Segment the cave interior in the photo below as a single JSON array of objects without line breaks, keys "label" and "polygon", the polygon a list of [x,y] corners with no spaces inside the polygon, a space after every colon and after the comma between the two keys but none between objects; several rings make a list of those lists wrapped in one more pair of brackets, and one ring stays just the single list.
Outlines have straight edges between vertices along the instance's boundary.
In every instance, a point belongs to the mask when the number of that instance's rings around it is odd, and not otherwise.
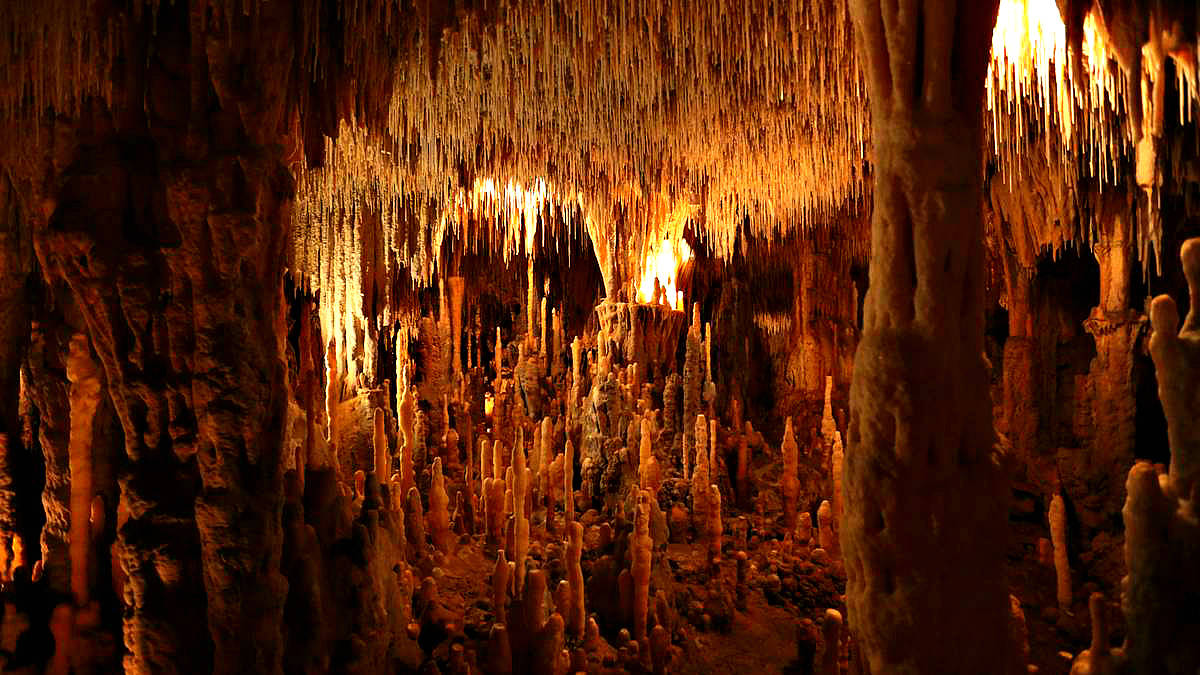
[{"label": "cave interior", "polygon": [[0,673],[572,674],[665,673],[1195,675],[1200,666],[1200,4],[1187,0],[131,0],[3,0],[0,20]]}]

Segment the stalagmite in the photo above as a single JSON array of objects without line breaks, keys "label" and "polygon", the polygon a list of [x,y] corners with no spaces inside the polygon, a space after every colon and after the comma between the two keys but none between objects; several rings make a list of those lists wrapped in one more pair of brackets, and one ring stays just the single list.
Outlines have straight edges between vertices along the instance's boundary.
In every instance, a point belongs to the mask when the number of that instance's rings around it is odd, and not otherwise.
[{"label": "stalagmite", "polygon": [[70,382],[70,440],[69,444],[71,484],[70,554],[71,590],[76,607],[86,606],[90,600],[89,575],[92,553],[92,534],[90,530],[90,520],[93,495],[93,423],[100,400],[100,379],[98,366],[91,358],[88,338],[83,335],[75,335],[70,341],[70,352],[66,363],[67,377]]},{"label": "stalagmite", "polygon": [[446,280],[449,290],[451,349],[451,360],[454,375],[459,376],[463,373],[462,350],[463,316],[462,318],[465,280],[462,276],[451,276]]},{"label": "stalagmite", "polygon": [[652,556],[652,541],[649,534],[650,508],[648,502],[650,498],[649,493],[641,492],[635,514],[635,524],[632,543],[632,560],[631,573],[633,580],[633,636],[640,645],[648,645],[647,620],[649,604],[649,590]]},{"label": "stalagmite", "polygon": [[[738,435],[737,467],[736,485],[738,501],[744,508],[749,502],[750,487],[749,478],[749,464],[750,460],[749,441],[751,434],[751,429],[747,426],[743,433]],[[741,429],[740,425],[734,428]]]},{"label": "stalagmite", "polygon": [[510,580],[510,566],[502,549],[498,551],[491,579],[491,596],[493,611],[497,623],[506,623],[507,599]]},{"label": "stalagmite", "polygon": [[835,435],[837,432],[836,424],[833,417],[832,404],[833,376],[826,376],[825,380],[824,399],[821,422],[821,434],[826,448],[831,448],[834,442]]},{"label": "stalagmite", "polygon": [[504,356],[504,343],[500,341],[500,327],[496,325],[496,378],[495,382],[492,386],[492,392],[499,396],[500,394],[500,385],[503,380]]},{"label": "stalagmite", "polygon": [[711,506],[710,502],[711,494],[709,488],[711,484],[710,466],[708,460],[709,454],[706,450],[708,446],[708,433],[709,425],[703,415],[698,415],[695,419],[695,430],[694,437],[696,465],[691,477],[692,511],[693,521],[700,539],[707,541],[708,527]]},{"label": "stalagmite", "polygon": [[568,522],[567,531],[567,580],[570,585],[570,611],[566,617],[568,634],[578,638],[583,636],[586,618],[584,600],[584,581],[581,565],[581,558],[583,546],[583,526],[577,522]]},{"label": "stalagmite", "polygon": [[513,658],[507,628],[502,622],[493,624],[490,633],[488,643],[488,655],[487,659],[489,666],[486,672],[497,675],[510,675],[513,671]]},{"label": "stalagmite", "polygon": [[543,295],[541,299],[538,317],[540,325],[540,335],[539,352],[543,360],[543,369],[549,364],[551,345],[549,335],[548,307],[547,298]]},{"label": "stalagmite", "polygon": [[827,609],[822,624],[823,649],[819,675],[840,675],[841,669],[839,664],[840,642],[840,637],[842,622],[842,616],[837,610]]},{"label": "stalagmite", "polygon": [[433,464],[431,485],[429,495],[429,510],[427,516],[430,534],[435,548],[443,553],[451,552],[453,545],[453,535],[450,527],[449,498],[445,488],[445,481],[442,470],[442,458],[436,458]]},{"label": "stalagmite", "polygon": [[410,549],[416,558],[424,557],[426,550],[426,538],[425,515],[423,511],[419,492],[415,486],[409,490],[406,496],[405,517],[405,530]]},{"label": "stalagmite", "polygon": [[[505,461],[506,454],[502,443],[497,439],[492,447],[492,452],[493,464],[492,473],[493,477],[501,479],[506,479],[509,466]],[[508,487],[512,487],[510,484]]]},{"label": "stalagmite", "polygon": [[556,308],[551,309],[552,341],[549,347],[549,371],[551,376],[556,378],[562,373],[562,367],[561,356],[563,348],[563,328],[561,312]]},{"label": "stalagmite", "polygon": [[641,425],[641,435],[639,455],[639,476],[641,489],[646,490],[656,495],[661,484],[661,472],[658,462],[653,453],[652,433],[653,429],[652,423],[647,419],[643,419]]},{"label": "stalagmite", "polygon": [[492,440],[483,437],[480,442],[480,480],[487,480],[494,477],[494,468],[495,464],[493,456]]},{"label": "stalagmite", "polygon": [[1048,514],[1051,538],[1054,549],[1053,558],[1056,577],[1056,598],[1060,609],[1070,612],[1072,597],[1071,571],[1068,557],[1067,544],[1067,520],[1065,507],[1062,496],[1055,494],[1050,502]]},{"label": "stalagmite", "polygon": [[715,417],[709,417],[708,446],[707,450],[710,474],[714,479],[720,468],[720,464],[718,460],[718,436],[719,424]]},{"label": "stalagmite", "polygon": [[391,475],[391,460],[387,442],[384,413],[382,409],[375,409],[373,417],[373,438],[374,460],[373,464],[375,475],[381,479]]},{"label": "stalagmite", "polygon": [[669,651],[670,645],[670,637],[666,629],[661,625],[656,625],[653,630],[650,637],[651,658],[653,671],[654,675],[665,675],[670,659]]},{"label": "stalagmite", "polygon": [[717,486],[713,484],[709,486],[708,519],[706,526],[710,560],[714,560],[720,556],[722,545],[723,522],[721,506],[721,495]]},{"label": "stalagmite", "polygon": [[1080,653],[1072,665],[1069,675],[1114,675],[1119,672],[1117,664],[1123,661],[1123,652],[1111,648],[1109,644],[1109,633],[1107,603],[1102,593],[1093,593],[1089,599],[1089,609],[1091,620],[1091,642],[1089,648]]},{"label": "stalagmite", "polygon": [[799,487],[798,470],[798,459],[799,449],[793,434],[791,418],[789,416],[785,422],[785,427],[783,439],[781,446],[782,458],[782,472],[780,483],[784,507],[784,521],[785,529],[790,530],[795,527]]},{"label": "stalagmite", "polygon": [[416,402],[411,390],[406,388],[399,408],[400,430],[402,434],[402,443],[400,463],[400,480],[402,493],[407,495],[409,489],[415,486],[414,457],[417,445],[415,427],[415,410]]},{"label": "stalagmite", "polygon": [[837,549],[836,534],[833,525],[833,517],[832,508],[828,500],[825,500],[820,503],[817,514],[818,522],[818,539],[820,547],[831,555],[835,554]]},{"label": "stalagmite", "polygon": [[527,510],[527,503],[529,487],[529,471],[526,465],[523,441],[514,444],[512,470],[515,483],[513,487],[514,548],[514,562],[516,566],[516,574],[514,578],[514,592],[523,591],[525,579],[525,559],[529,548],[530,526]]},{"label": "stalagmite", "polygon": [[[550,467],[555,458],[553,425],[549,417],[544,417],[540,427],[539,470],[536,479],[539,497],[542,502],[546,501],[551,491],[550,486]],[[546,520],[551,520],[548,515]]]},{"label": "stalagmite", "polygon": [[582,353],[582,341],[577,335],[572,341],[571,347],[572,361],[572,389],[577,390],[581,383]]},{"label": "stalagmite", "polygon": [[700,412],[702,377],[700,358],[702,347],[700,339],[700,323],[699,308],[698,304],[693,306],[692,319],[686,337],[685,358],[682,383],[683,387],[683,431],[682,446],[684,473],[685,480],[692,478],[691,467],[699,463],[695,455],[695,434],[697,429],[694,425],[694,421]]},{"label": "stalagmite", "polygon": [[566,522],[571,523],[574,519],[574,450],[573,445],[569,439],[565,444],[564,457],[564,515]]},{"label": "stalagmite", "polygon": [[835,431],[832,448],[831,459],[833,491],[832,506],[832,512],[834,527],[836,532],[842,519],[843,500],[842,489],[844,454],[840,432]]},{"label": "stalagmite", "polygon": [[812,542],[812,516],[807,512],[801,512],[798,517],[797,524],[795,531],[795,542],[802,547],[808,547]]}]

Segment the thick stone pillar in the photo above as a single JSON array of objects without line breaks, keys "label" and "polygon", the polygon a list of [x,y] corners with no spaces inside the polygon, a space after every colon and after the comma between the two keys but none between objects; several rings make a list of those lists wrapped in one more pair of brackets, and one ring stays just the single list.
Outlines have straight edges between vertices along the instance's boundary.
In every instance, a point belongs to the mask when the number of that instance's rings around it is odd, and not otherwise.
[{"label": "thick stone pillar", "polygon": [[875,180],[870,287],[864,308],[864,329],[855,360],[851,394],[851,416],[844,471],[845,513],[841,539],[848,576],[847,599],[850,627],[873,673],[1023,673],[1008,635],[1009,600],[1003,569],[1009,481],[996,456],[984,347],[984,232],[982,212],[982,94],[997,1],[852,0],[851,7],[870,97]]},{"label": "thick stone pillar", "polygon": [[1076,508],[1084,525],[1094,529],[1115,520],[1120,513],[1124,499],[1124,486],[1120,478],[1133,462],[1136,431],[1135,351],[1147,320],[1142,313],[1130,307],[1129,288],[1133,247],[1126,215],[1117,213],[1111,220],[1111,230],[1103,234],[1093,249],[1100,268],[1100,301],[1084,323],[1084,328],[1095,338],[1096,355],[1090,364],[1082,406],[1091,423],[1082,425],[1087,438],[1087,456],[1081,459],[1070,484],[1064,485],[1076,502]]},{"label": "thick stone pillar", "polygon": [[130,24],[123,71],[116,75],[112,109],[90,111],[79,124],[80,148],[65,176],[50,223],[34,239],[46,275],[65,280],[83,317],[125,434],[126,472],[121,481],[121,499],[129,515],[119,534],[122,562],[127,572],[125,630],[127,672],[280,673],[281,627],[287,584],[281,573],[283,441],[288,389],[284,344],[286,334],[282,284],[293,179],[285,164],[288,93],[293,64],[292,8],[286,3],[270,3],[213,20],[204,4],[175,3]]}]

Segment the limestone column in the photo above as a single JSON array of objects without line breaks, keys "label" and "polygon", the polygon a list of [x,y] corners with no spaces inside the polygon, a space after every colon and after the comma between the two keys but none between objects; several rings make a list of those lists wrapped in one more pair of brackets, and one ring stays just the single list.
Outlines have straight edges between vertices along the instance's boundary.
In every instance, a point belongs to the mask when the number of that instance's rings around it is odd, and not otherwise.
[{"label": "limestone column", "polygon": [[870,97],[872,141],[875,152],[870,280],[852,383],[849,440],[845,461],[845,518],[841,539],[847,571],[848,623],[873,673],[1017,673],[1016,651],[1008,639],[1009,604],[1003,570],[1008,482],[997,461],[984,355],[984,233],[982,211],[982,94],[997,0],[851,0],[851,10]]},{"label": "limestone column", "polygon": [[1100,300],[1084,323],[1084,328],[1095,338],[1096,354],[1089,367],[1086,403],[1091,415],[1088,461],[1080,465],[1082,475],[1072,497],[1089,501],[1083,508],[1085,524],[1093,527],[1121,512],[1124,497],[1121,476],[1133,462],[1136,428],[1135,351],[1147,318],[1140,312],[1130,307],[1130,282],[1133,245],[1127,216],[1119,212],[1111,216],[1109,231],[1101,235],[1093,250],[1100,267]]},{"label": "limestone column", "polygon": [[288,391],[283,270],[294,181],[286,165],[288,85],[294,41],[291,6],[260,5],[250,17],[237,12],[218,21],[206,21],[204,6],[176,2],[129,24],[120,37],[128,55],[115,79],[112,108],[80,122],[79,135],[88,139],[66,173],[51,221],[34,238],[46,276],[66,281],[85,322],[125,436],[126,469],[120,497],[130,516],[118,532],[122,563],[128,573],[125,614],[126,671],[136,673],[281,673],[282,621],[287,585],[281,573],[284,429]]},{"label": "limestone column", "polygon": [[1033,333],[1034,329],[1032,300],[1033,292],[1032,272],[1021,267],[1013,254],[1006,257],[1005,274],[1009,331],[1003,350],[1003,417],[997,421],[998,427],[1006,434],[1019,468],[1028,468],[1038,450],[1041,411],[1039,385],[1041,376],[1037,340]]}]

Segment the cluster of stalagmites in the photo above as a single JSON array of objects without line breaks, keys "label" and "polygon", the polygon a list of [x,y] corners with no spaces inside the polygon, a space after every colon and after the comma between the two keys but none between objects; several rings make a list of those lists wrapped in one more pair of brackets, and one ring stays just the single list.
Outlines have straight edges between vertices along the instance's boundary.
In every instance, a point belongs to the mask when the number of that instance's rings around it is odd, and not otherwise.
[{"label": "cluster of stalagmites", "polygon": [[1076,658],[1071,673],[1081,675],[1120,673],[1191,673],[1200,669],[1200,576],[1200,517],[1195,510],[1200,493],[1200,369],[1200,239],[1191,239],[1182,246],[1181,257],[1189,288],[1190,308],[1181,327],[1177,306],[1169,296],[1157,296],[1151,305],[1152,334],[1149,345],[1158,380],[1158,392],[1167,421],[1171,460],[1166,472],[1147,462],[1137,462],[1129,472],[1126,484],[1127,495],[1123,512],[1125,527],[1125,558],[1127,574],[1122,583],[1120,603],[1126,620],[1125,642],[1120,648],[1112,647],[1107,600],[1097,592],[1088,599],[1093,633],[1090,647]]},{"label": "cluster of stalagmites", "polygon": [[[330,379],[325,406],[329,423],[306,437],[331,439],[317,452],[300,436],[288,473],[283,567],[290,584],[286,608],[287,671],[553,673],[667,672],[693,646],[696,631],[726,631],[751,602],[786,606],[818,622],[828,607],[841,607],[844,582],[836,541],[836,512],[800,465],[826,472],[840,460],[840,438],[826,409],[825,434],[801,451],[788,420],[782,455],[755,430],[736,401],[725,420],[714,414],[710,336],[703,336],[696,311],[682,379],[661,364],[626,363],[608,347],[621,337],[601,333],[567,343],[558,326],[543,332],[532,322],[509,350],[498,333],[492,374],[470,358],[465,365],[443,360],[444,372],[424,372],[425,387],[362,389],[351,395]],[[486,411],[462,392],[483,391],[469,380],[490,385],[493,403]],[[800,630],[801,660],[825,640]],[[848,643],[835,637],[827,658],[844,660]],[[402,354],[398,371],[406,381],[416,370]]]}]

